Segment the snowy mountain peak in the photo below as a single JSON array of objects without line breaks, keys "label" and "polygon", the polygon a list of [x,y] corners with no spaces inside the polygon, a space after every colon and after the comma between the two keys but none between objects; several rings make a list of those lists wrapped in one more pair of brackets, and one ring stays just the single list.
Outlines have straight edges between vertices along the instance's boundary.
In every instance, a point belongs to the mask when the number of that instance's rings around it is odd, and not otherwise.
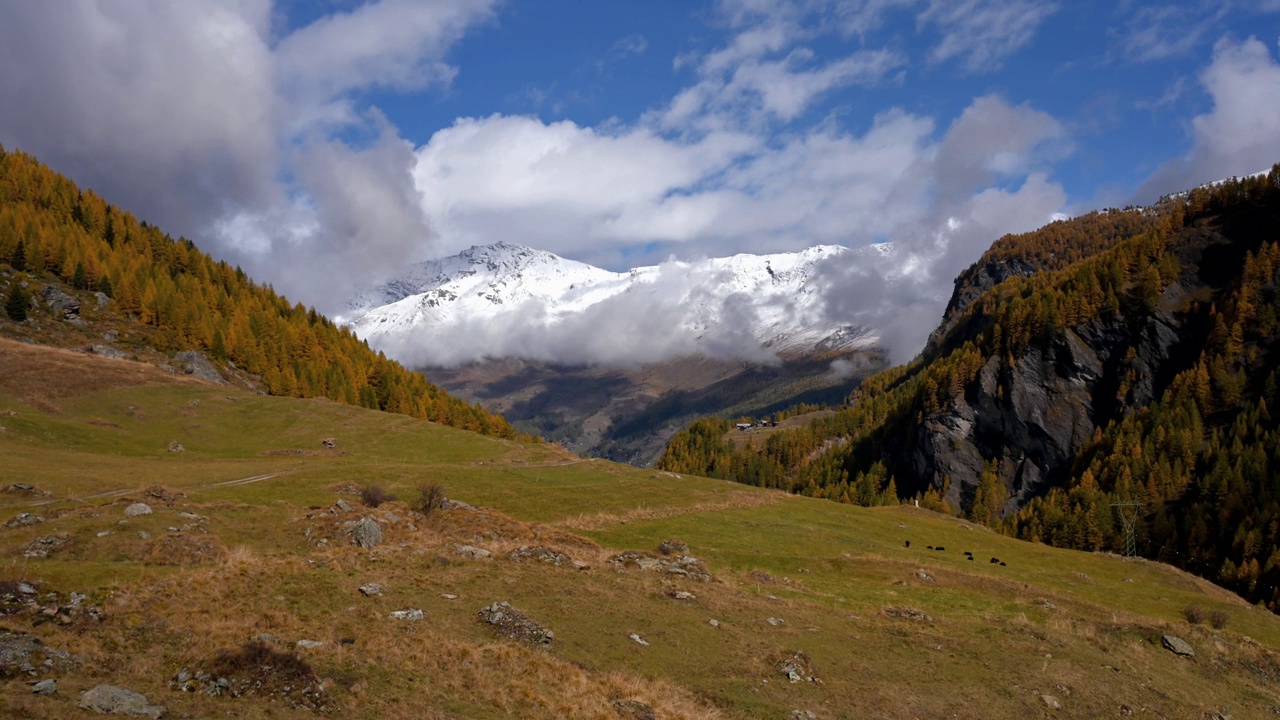
[{"label": "snowy mountain peak", "polygon": [[357,296],[342,321],[370,343],[413,365],[446,365],[503,357],[591,364],[632,364],[683,355],[705,354],[763,360],[778,354],[859,347],[875,340],[867,330],[827,320],[814,282],[820,265],[831,258],[855,251],[832,245],[812,247],[799,252],[768,255],[740,255],[687,262],[674,261],[617,273],[514,243],[503,242],[474,247],[449,257],[418,263],[400,277]]}]

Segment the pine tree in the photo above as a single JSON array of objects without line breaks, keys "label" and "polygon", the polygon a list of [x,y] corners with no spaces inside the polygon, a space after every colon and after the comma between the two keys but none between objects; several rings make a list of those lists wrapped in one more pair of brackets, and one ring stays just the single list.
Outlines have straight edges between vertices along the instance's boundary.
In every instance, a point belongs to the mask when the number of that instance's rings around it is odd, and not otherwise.
[{"label": "pine tree", "polygon": [[8,296],[5,308],[8,316],[15,321],[20,322],[26,319],[31,299],[29,295],[20,283],[15,282]]}]

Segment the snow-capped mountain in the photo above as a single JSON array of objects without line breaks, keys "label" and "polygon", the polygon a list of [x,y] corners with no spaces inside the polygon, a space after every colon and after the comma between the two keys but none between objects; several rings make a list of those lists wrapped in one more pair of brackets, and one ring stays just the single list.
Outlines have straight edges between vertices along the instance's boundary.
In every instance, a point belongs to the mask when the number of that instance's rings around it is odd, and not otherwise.
[{"label": "snow-capped mountain", "polygon": [[617,273],[519,245],[502,242],[487,246],[476,246],[451,257],[418,263],[397,279],[356,296],[339,319],[375,346],[411,364],[450,365],[479,359],[514,358],[593,364],[631,364],[690,354],[761,360],[771,355],[856,348],[875,341],[873,331],[827,319],[817,281],[817,268],[829,258],[855,252],[839,246],[817,246],[800,252],[769,255],[740,255],[689,262],[674,261]]}]

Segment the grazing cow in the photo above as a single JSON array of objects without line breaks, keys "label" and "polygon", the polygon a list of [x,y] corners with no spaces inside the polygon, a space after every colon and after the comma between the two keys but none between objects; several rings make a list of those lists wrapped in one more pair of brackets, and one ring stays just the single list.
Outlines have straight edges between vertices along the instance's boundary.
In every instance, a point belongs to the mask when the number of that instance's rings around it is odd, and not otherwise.
[{"label": "grazing cow", "polygon": [[970,556],[967,556],[967,560],[972,561],[974,560],[974,557],[972,555],[968,555]]},{"label": "grazing cow", "polygon": [[937,551],[945,551],[945,548],[941,546],[939,546],[935,548]]},{"label": "grazing cow", "polygon": [[930,550],[934,550],[934,547],[931,545],[930,545],[926,547],[928,548],[926,549]]},{"label": "grazing cow", "polygon": [[908,540],[904,541],[904,546],[905,548],[909,548],[910,546],[910,542],[911,541]]},{"label": "grazing cow", "polygon": [[1006,564],[1004,561],[1002,561],[998,564],[1003,567],[1007,565]]},{"label": "grazing cow", "polygon": [[999,564],[1000,562],[1001,561],[997,558],[993,557],[990,560],[990,564]]}]

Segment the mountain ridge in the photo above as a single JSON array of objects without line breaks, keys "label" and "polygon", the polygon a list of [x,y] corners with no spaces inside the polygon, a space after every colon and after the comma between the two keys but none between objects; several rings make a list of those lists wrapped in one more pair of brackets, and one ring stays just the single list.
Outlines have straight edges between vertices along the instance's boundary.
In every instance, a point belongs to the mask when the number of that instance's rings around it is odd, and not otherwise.
[{"label": "mountain ridge", "polygon": [[[419,366],[455,366],[476,360],[509,358],[617,366],[698,353],[768,362],[768,356],[807,354],[814,351],[863,349],[875,342],[875,330],[827,318],[821,296],[820,264],[831,258],[864,252],[834,245],[816,246],[798,252],[767,255],[744,254],[686,262],[678,261],[614,272],[509,242],[472,247],[453,256],[419,263],[402,275],[354,297],[338,320],[374,345]],[[637,346],[634,359],[623,352],[559,356],[554,341],[536,335],[540,329],[551,338],[576,332],[579,324],[608,322],[610,317],[656,317],[664,329],[680,336],[661,352]],[[482,325],[511,323],[518,315],[527,343],[508,343],[490,336]],[[892,252],[886,245],[872,251]]]}]

